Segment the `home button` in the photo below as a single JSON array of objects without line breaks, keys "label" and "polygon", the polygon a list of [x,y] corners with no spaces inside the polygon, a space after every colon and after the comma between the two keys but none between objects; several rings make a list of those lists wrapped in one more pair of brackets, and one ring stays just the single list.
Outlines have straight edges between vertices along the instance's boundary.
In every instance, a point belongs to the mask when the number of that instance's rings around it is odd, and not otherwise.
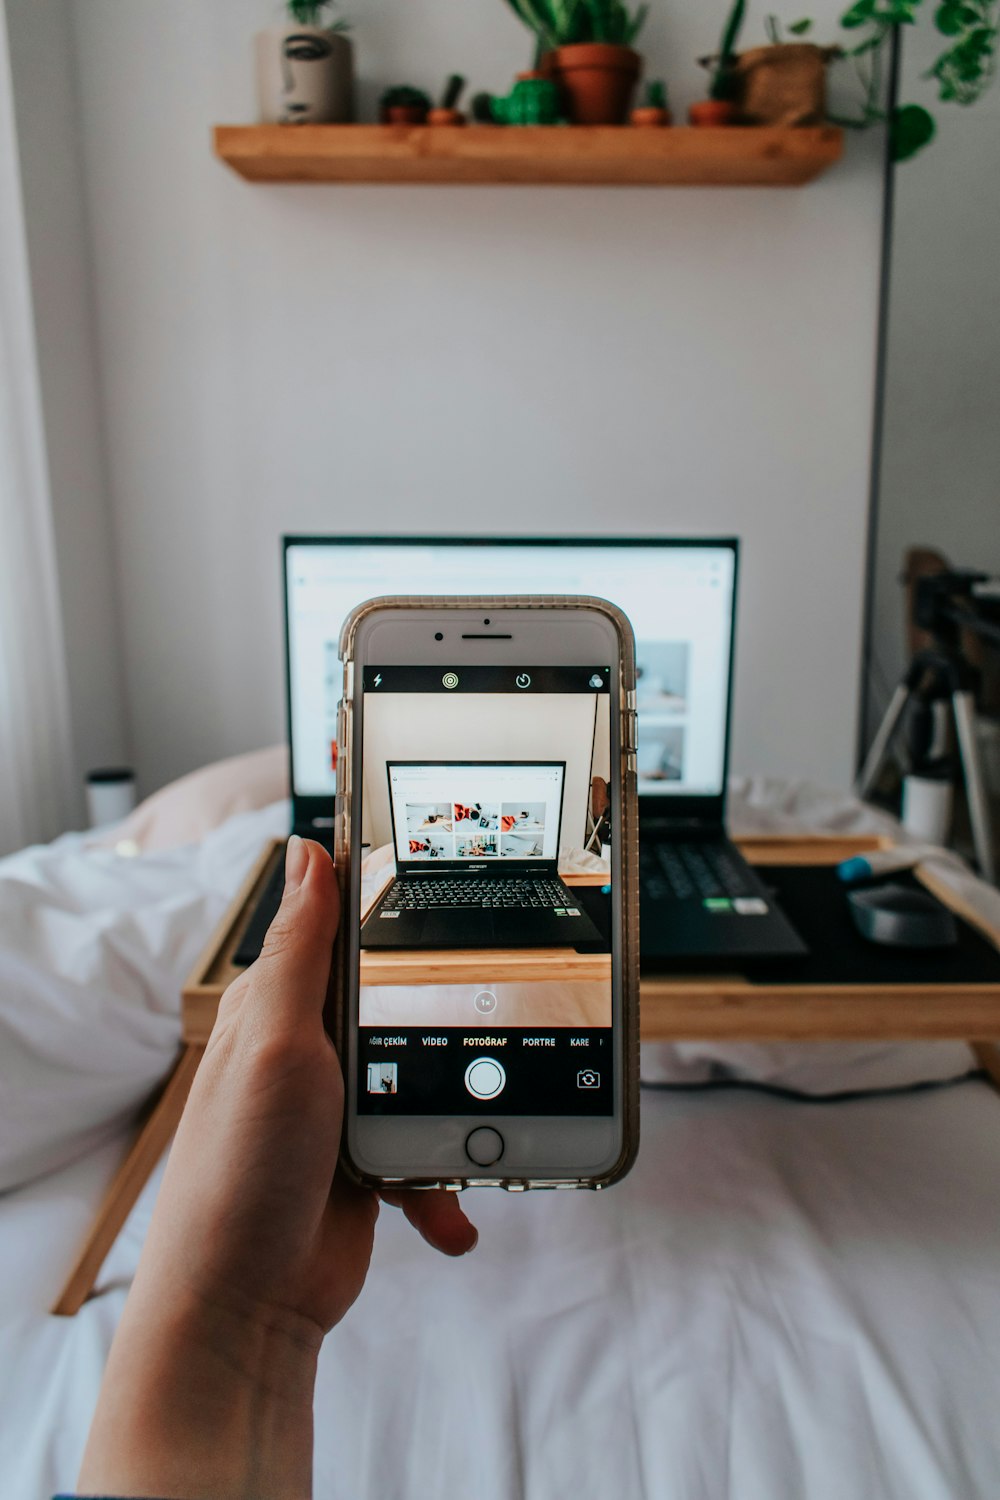
[{"label": "home button", "polygon": [[505,1147],[505,1143],[501,1135],[494,1128],[480,1127],[471,1132],[465,1144],[466,1153],[472,1162],[484,1167],[492,1165],[502,1157]]}]

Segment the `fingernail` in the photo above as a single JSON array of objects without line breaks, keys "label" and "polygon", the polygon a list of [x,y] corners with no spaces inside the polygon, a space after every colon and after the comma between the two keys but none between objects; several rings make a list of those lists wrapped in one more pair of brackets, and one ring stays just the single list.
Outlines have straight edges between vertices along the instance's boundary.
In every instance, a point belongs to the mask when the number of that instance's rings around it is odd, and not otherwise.
[{"label": "fingernail", "polygon": [[289,837],[286,849],[284,893],[289,894],[297,890],[305,875],[309,862],[309,851],[304,841],[300,836],[294,834]]},{"label": "fingernail", "polygon": [[464,1253],[467,1254],[472,1252],[477,1247],[479,1240],[478,1230],[473,1229],[473,1237],[471,1242]]}]

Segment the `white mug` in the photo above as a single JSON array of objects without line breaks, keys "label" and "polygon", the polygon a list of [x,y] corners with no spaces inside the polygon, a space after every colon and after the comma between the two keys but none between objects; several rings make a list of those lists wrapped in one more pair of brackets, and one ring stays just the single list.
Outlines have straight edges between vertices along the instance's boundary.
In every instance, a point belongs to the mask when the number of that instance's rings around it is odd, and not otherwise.
[{"label": "white mug", "polygon": [[86,796],[89,827],[96,828],[119,822],[131,812],[136,802],[136,786],[134,772],[129,768],[103,768],[88,772],[86,779]]},{"label": "white mug", "polygon": [[950,835],[953,809],[953,787],[949,780],[912,774],[904,777],[901,820],[905,829],[912,835],[937,845],[945,845]]}]

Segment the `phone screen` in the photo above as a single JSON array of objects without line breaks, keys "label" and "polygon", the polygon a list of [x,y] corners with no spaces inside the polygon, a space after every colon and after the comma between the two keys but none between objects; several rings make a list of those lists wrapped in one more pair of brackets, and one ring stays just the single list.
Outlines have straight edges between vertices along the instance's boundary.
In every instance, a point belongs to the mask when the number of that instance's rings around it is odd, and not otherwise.
[{"label": "phone screen", "polygon": [[586,665],[363,666],[361,825],[360,971],[358,992],[357,1105],[360,1115],[607,1116],[615,1111],[612,1033],[612,673],[607,664]]}]

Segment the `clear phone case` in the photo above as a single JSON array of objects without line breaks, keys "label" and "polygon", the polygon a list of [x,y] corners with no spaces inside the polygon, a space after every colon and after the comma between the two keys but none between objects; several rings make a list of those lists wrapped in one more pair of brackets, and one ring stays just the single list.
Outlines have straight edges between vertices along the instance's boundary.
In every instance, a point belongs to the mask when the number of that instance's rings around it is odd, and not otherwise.
[{"label": "clear phone case", "polygon": [[[635,751],[635,647],[631,624],[616,605],[594,596],[483,596],[399,596],[374,598],[355,608],[342,625],[339,652],[343,667],[343,687],[338,723],[337,785],[335,817],[335,861],[343,912],[350,910],[353,789],[355,648],[359,624],[373,613],[394,609],[463,610],[476,611],[570,609],[596,611],[612,623],[618,640],[619,662],[621,820],[615,837],[620,843],[621,878],[617,883],[616,898],[622,924],[621,963],[622,996],[621,1023],[623,1028],[622,1149],[615,1166],[599,1177],[504,1178],[493,1184],[515,1190],[572,1186],[597,1189],[609,1186],[627,1173],[636,1158],[639,1138],[639,942],[638,838]],[[333,967],[326,1023],[342,1059],[347,1059],[352,965],[357,961],[358,947],[342,931]],[[392,1189],[443,1187],[457,1189],[478,1181],[472,1167],[467,1175],[392,1180]],[[341,1162],[353,1180],[375,1188],[387,1185],[386,1181],[358,1170],[348,1155],[346,1128]]]}]

